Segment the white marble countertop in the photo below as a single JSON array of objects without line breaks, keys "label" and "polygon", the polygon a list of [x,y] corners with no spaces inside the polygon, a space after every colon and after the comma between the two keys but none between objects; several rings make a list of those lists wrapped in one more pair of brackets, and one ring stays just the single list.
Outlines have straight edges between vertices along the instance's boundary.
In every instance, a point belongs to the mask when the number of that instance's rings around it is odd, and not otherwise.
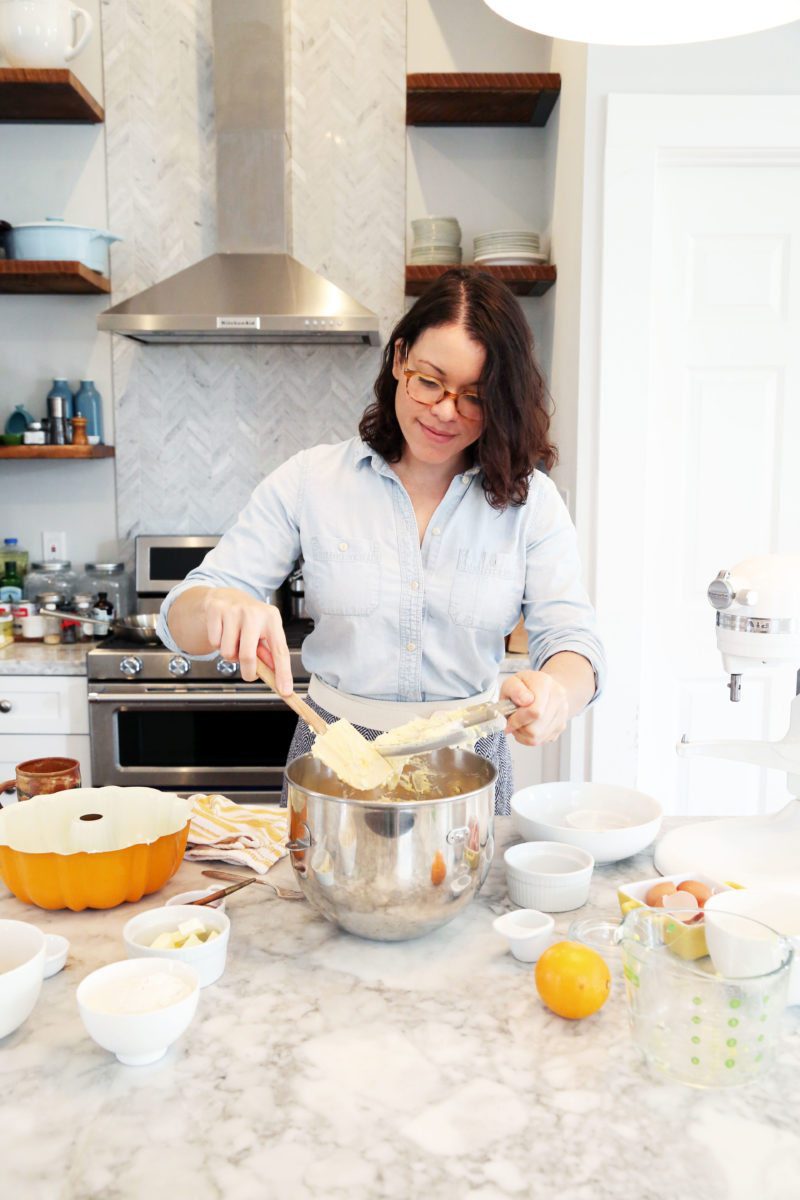
[{"label": "white marble countertop", "polygon": [[[3,1200],[185,1200],[262,1200],[266,1197],[466,1197],[487,1200],[508,1197],[575,1200],[786,1200],[795,1195],[800,1165],[800,1015],[789,1009],[782,1061],[770,1076],[743,1089],[703,1092],[653,1078],[642,1065],[628,1034],[624,990],[617,978],[602,1012],[580,1023],[549,1015],[535,993],[531,967],[515,962],[491,929],[493,915],[508,909],[502,863],[503,846],[513,839],[509,818],[497,819],[498,854],[483,892],[452,924],[418,941],[390,944],[366,942],[341,932],[305,904],[276,900],[268,888],[253,886],[227,901],[232,928],[227,970],[219,982],[202,992],[195,1022],[160,1062],[148,1067],[124,1067],[87,1038],[76,1009],[75,986],[93,968],[124,956],[120,932],[130,915],[200,882],[200,865],[185,863],[159,896],[106,912],[68,913],[33,910],[4,893],[0,917],[24,918],[71,938],[71,956],[64,972],[44,983],[41,999],[25,1026],[0,1043],[0,1174]],[[559,934],[588,910],[618,918],[615,885],[653,872],[650,853],[595,871],[588,909],[556,917]]]},{"label": "white marble countertop", "polygon": [[29,643],[17,641],[0,649],[0,675],[86,675],[86,653],[95,643],[55,645],[33,642]]},{"label": "white marble countertop", "polygon": [[[0,675],[86,675],[86,653],[95,643],[50,646],[42,643],[27,643],[18,641],[0,649]],[[530,666],[528,656],[519,654],[505,654],[500,666],[500,674],[514,673]]]}]

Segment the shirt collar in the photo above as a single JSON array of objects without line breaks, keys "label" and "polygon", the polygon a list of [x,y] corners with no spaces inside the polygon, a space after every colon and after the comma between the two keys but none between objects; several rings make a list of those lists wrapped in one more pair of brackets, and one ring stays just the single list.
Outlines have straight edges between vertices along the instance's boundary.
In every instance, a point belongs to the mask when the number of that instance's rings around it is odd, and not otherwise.
[{"label": "shirt collar", "polygon": [[[370,460],[373,468],[380,474],[387,475],[393,474],[392,470],[381,455],[360,438],[356,438],[354,448],[354,465],[358,466],[366,460]],[[464,476],[475,476],[481,471],[480,465],[475,463],[460,474]]]}]

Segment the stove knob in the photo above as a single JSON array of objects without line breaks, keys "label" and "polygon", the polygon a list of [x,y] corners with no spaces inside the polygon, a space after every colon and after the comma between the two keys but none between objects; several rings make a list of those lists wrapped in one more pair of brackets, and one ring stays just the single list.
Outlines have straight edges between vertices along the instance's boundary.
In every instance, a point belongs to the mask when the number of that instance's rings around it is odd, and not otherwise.
[{"label": "stove knob", "polygon": [[190,671],[191,667],[190,663],[185,657],[179,656],[175,656],[168,662],[168,670],[171,675],[176,676],[184,676]]},{"label": "stove knob", "polygon": [[219,659],[216,665],[216,669],[219,674],[230,677],[236,675],[238,672],[238,663],[223,659]]},{"label": "stove knob", "polygon": [[142,671],[143,665],[142,660],[137,656],[130,656],[122,659],[119,665],[120,672],[129,678],[137,675]]}]

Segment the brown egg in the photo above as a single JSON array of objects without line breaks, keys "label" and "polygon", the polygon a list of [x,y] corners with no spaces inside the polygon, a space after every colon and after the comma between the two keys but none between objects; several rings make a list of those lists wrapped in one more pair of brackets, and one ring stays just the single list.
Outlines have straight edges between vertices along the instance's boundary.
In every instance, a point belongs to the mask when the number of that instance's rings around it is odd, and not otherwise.
[{"label": "brown egg", "polygon": [[705,903],[712,895],[712,889],[707,885],[699,881],[689,879],[678,884],[678,891],[689,893],[695,897],[700,907],[703,907]]},{"label": "brown egg", "polygon": [[664,897],[673,895],[677,890],[675,884],[666,880],[665,882],[657,884],[650,888],[645,897],[645,905],[652,907],[658,907],[663,906]]}]

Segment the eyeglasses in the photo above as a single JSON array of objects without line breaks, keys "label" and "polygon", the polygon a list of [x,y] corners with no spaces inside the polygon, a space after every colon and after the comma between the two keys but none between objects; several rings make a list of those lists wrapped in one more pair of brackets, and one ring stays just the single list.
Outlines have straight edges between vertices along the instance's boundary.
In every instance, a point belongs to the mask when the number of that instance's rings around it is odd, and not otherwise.
[{"label": "eyeglasses", "polygon": [[447,390],[439,380],[404,367],[403,371],[406,381],[406,389],[412,400],[430,407],[434,406],[449,398],[453,400],[459,416],[469,421],[478,422],[483,418],[483,404],[480,396],[473,392],[455,392]]}]

